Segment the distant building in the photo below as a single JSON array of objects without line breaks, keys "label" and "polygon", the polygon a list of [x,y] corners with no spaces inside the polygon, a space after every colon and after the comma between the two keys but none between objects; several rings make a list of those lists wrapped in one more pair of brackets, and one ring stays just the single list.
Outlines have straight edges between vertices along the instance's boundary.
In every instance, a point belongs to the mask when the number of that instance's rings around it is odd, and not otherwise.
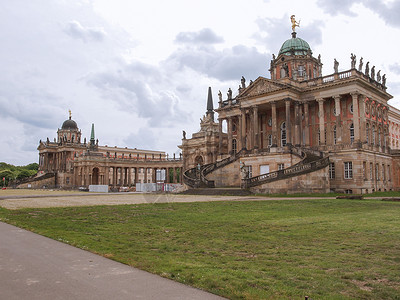
[{"label": "distant building", "polygon": [[182,161],[180,157],[168,157],[163,151],[143,150],[117,147],[99,146],[98,140],[95,140],[94,125],[92,125],[91,137],[89,141],[82,139],[81,131],[70,115],[57,132],[57,138],[53,140],[40,141],[38,148],[39,152],[39,172],[37,177],[28,184],[35,187],[45,186],[50,187],[72,188],[87,187],[91,185],[108,185],[112,188],[126,187],[133,186],[137,183],[153,183],[157,182],[182,183]]}]

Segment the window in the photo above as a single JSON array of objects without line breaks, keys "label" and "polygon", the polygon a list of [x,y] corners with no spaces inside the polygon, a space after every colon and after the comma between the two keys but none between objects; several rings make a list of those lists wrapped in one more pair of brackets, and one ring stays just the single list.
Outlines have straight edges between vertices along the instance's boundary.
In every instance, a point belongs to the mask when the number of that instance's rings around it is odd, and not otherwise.
[{"label": "window", "polygon": [[375,175],[376,181],[379,181],[379,166],[377,163],[375,166]]},{"label": "window", "polygon": [[269,165],[260,165],[260,175],[264,174],[268,174],[269,172]]},{"label": "window", "polygon": [[336,125],[334,125],[333,130],[333,144],[336,145],[337,141],[337,134]]},{"label": "window", "polygon": [[386,165],[382,164],[382,180],[385,181],[386,181],[386,179],[385,166]]},{"label": "window", "polygon": [[270,135],[272,134],[268,135],[268,147],[271,147],[272,145],[272,135]]},{"label": "window", "polygon": [[369,141],[369,124],[366,124],[366,142],[368,145]]},{"label": "window", "polygon": [[247,178],[252,178],[252,166],[250,165],[251,166],[247,166],[248,171],[248,175],[249,177]]},{"label": "window", "polygon": [[353,104],[351,104],[349,108],[351,114],[352,113],[353,115]]},{"label": "window", "polygon": [[373,163],[370,163],[370,179],[372,182],[373,178]]},{"label": "window", "polygon": [[335,163],[331,162],[329,165],[329,178],[331,179],[335,179]]},{"label": "window", "polygon": [[70,182],[70,178],[68,177],[66,177],[66,184],[69,184]]},{"label": "window", "polygon": [[321,143],[321,136],[320,129],[318,129],[318,145],[322,144]]},{"label": "window", "polygon": [[387,179],[389,181],[391,181],[391,177],[390,174],[391,176],[390,171],[390,165],[387,165],[387,170],[388,174]]},{"label": "window", "polygon": [[237,151],[237,143],[236,139],[233,139],[232,142],[232,151],[235,155]]},{"label": "window", "polygon": [[364,160],[363,165],[363,176],[364,180],[367,180],[366,167],[366,163]]},{"label": "window", "polygon": [[379,127],[378,132],[378,145],[380,148],[381,144],[381,130]]},{"label": "window", "polygon": [[281,147],[286,146],[287,141],[286,132],[286,125],[284,121],[281,125]]},{"label": "window", "polygon": [[375,139],[376,131],[375,126],[372,126],[372,144],[374,147],[376,140]]},{"label": "window", "polygon": [[352,162],[345,162],[344,165],[344,178],[347,179],[352,179],[353,177],[353,173]]},{"label": "window", "polygon": [[300,77],[304,77],[305,75],[305,70],[304,66],[300,66],[299,65],[298,74]]},{"label": "window", "polygon": [[350,126],[350,142],[353,143],[354,141],[354,126],[353,122]]},{"label": "window", "polygon": [[278,170],[283,170],[284,168],[284,164],[282,163],[280,164],[278,164]]},{"label": "window", "polygon": [[234,122],[232,122],[232,132],[235,132],[236,130],[236,123]]}]

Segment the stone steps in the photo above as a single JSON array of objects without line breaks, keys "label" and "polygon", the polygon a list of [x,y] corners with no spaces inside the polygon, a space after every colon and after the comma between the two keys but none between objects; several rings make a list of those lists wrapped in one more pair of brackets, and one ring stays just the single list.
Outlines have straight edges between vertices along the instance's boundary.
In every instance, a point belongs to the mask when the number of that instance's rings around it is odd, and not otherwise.
[{"label": "stone steps", "polygon": [[245,190],[238,188],[199,188],[195,189],[190,189],[185,191],[179,194],[196,195],[217,195],[236,196],[245,196],[252,195],[252,194],[249,190]]}]

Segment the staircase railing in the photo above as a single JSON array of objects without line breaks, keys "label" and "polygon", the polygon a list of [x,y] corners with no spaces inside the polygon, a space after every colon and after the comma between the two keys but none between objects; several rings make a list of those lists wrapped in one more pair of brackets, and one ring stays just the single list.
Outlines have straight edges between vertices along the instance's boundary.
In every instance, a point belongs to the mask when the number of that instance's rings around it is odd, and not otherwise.
[{"label": "staircase railing", "polygon": [[248,153],[248,150],[244,149],[224,159],[216,162],[201,166],[200,171],[196,167],[186,170],[183,175],[184,183],[193,188],[205,187],[214,188],[215,186],[214,181],[206,179],[206,176],[215,170],[223,167],[235,161],[240,158],[242,154]]},{"label": "staircase railing", "polygon": [[284,169],[253,177],[252,178],[242,179],[243,185],[246,188],[257,186],[263,184],[304,174],[316,171],[320,169],[324,168],[329,165],[329,157],[323,157],[323,153],[318,151],[311,150],[306,148],[292,148],[300,151],[301,151],[301,157],[304,157],[300,162],[290,167]]}]

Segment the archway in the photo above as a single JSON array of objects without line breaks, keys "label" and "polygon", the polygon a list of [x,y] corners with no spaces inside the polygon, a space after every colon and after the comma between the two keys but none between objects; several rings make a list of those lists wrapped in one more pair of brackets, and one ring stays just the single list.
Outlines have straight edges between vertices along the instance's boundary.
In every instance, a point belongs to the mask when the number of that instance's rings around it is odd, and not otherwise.
[{"label": "archway", "polygon": [[96,166],[96,168],[93,168],[92,173],[92,184],[94,185],[98,185],[99,183],[99,170]]},{"label": "archway", "polygon": [[196,166],[200,164],[201,165],[205,164],[204,163],[203,158],[202,156],[196,156],[195,160],[195,164]]}]

